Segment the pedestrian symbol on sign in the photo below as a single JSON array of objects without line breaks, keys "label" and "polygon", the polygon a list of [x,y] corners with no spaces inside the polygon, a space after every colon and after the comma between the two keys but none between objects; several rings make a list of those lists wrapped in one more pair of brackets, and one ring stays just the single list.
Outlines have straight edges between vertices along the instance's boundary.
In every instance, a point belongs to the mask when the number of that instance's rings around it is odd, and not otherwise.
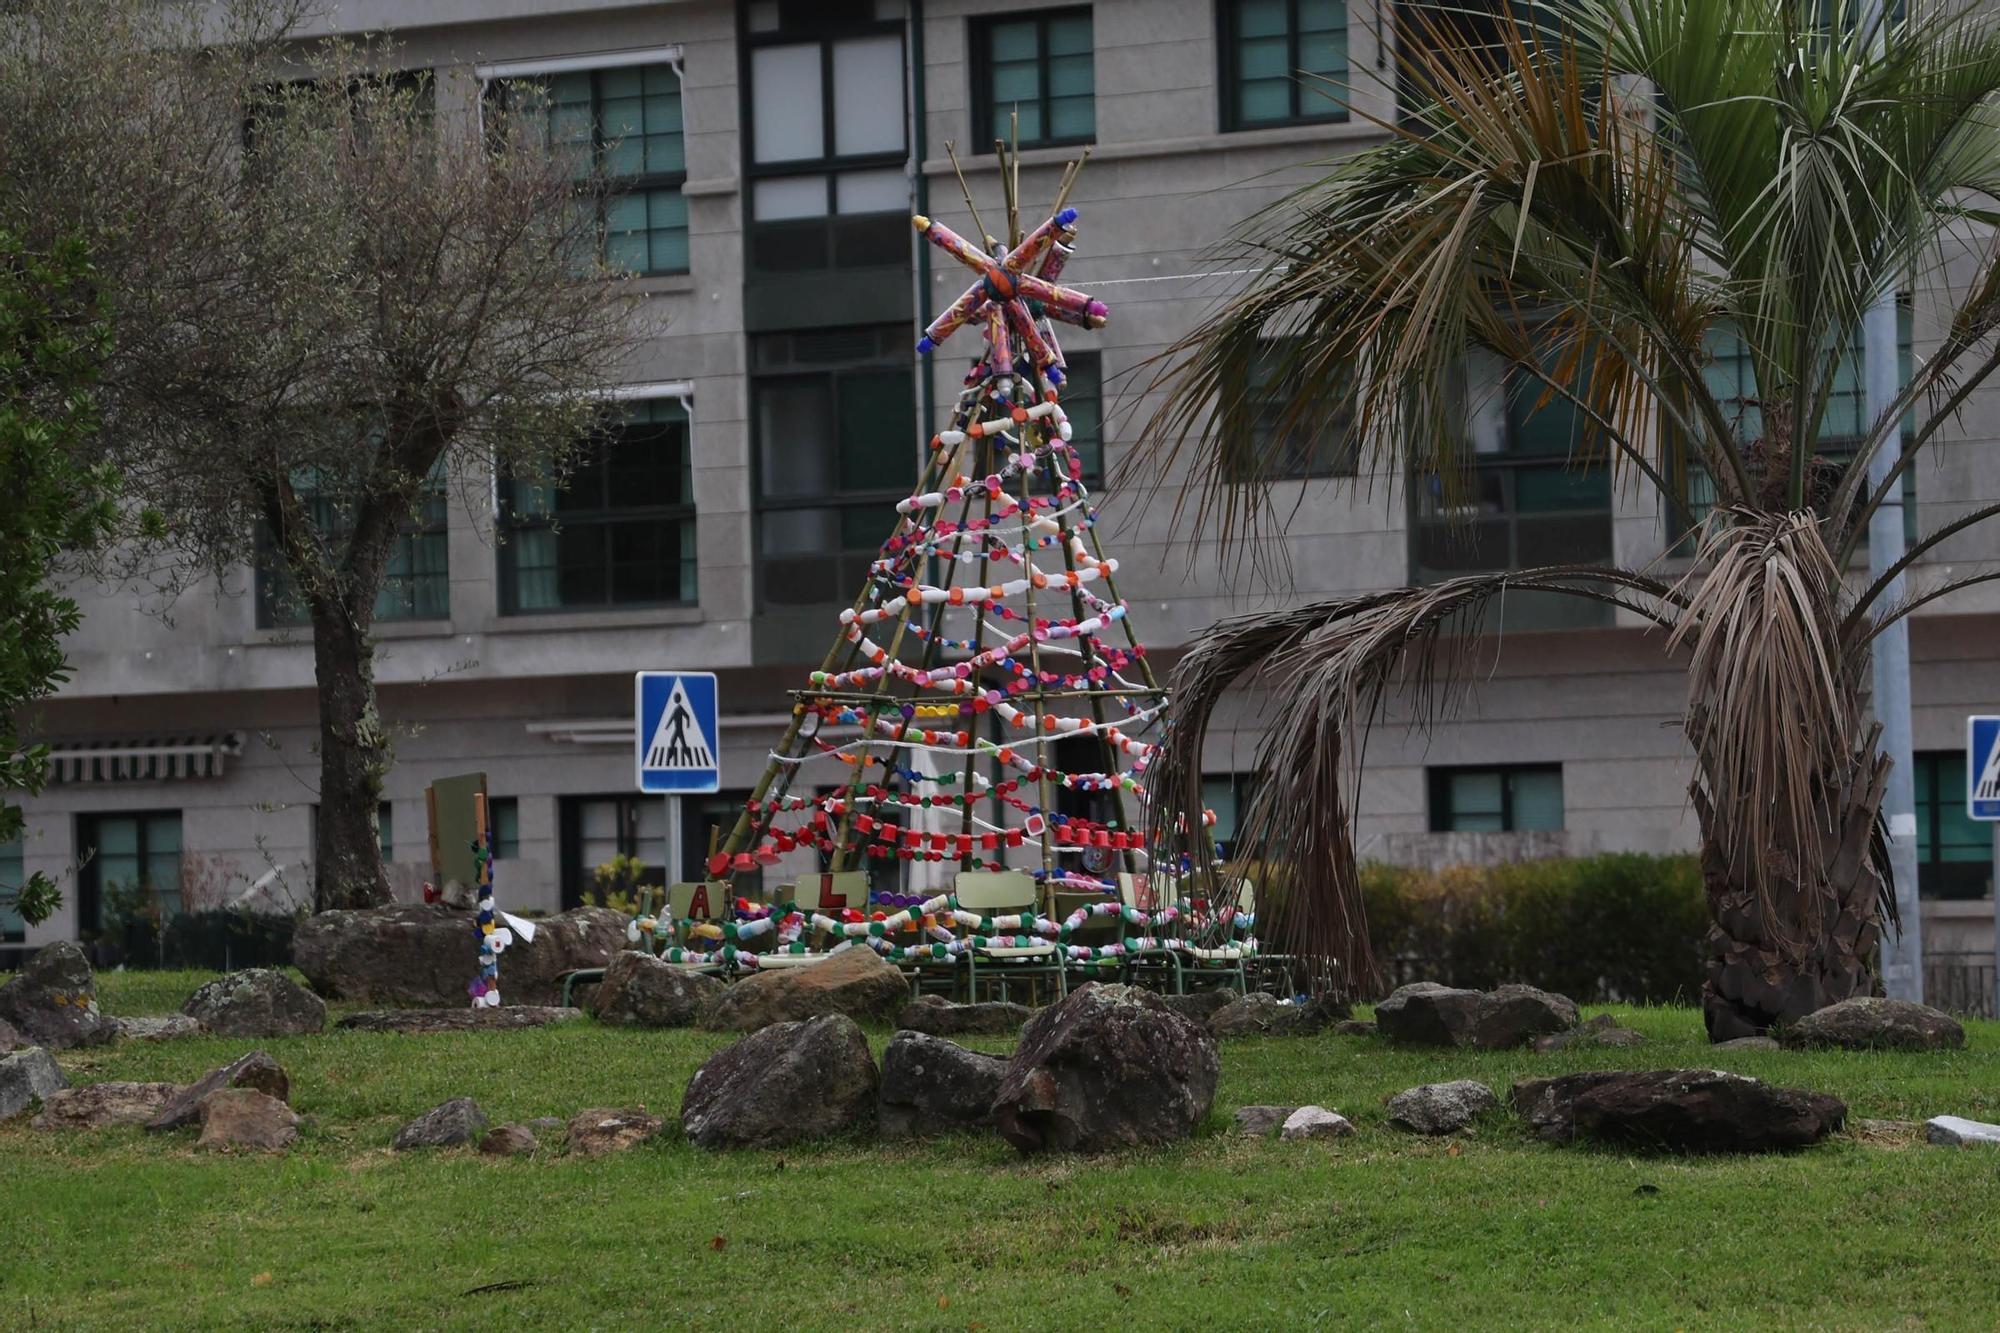
[{"label": "pedestrian symbol on sign", "polygon": [[717,692],[714,674],[698,672],[638,672],[635,678],[635,741],[638,789],[651,792],[712,793],[719,788]]},{"label": "pedestrian symbol on sign", "polygon": [[1973,716],[1968,718],[1967,749],[1967,815],[1976,821],[2000,821],[2000,716]]}]

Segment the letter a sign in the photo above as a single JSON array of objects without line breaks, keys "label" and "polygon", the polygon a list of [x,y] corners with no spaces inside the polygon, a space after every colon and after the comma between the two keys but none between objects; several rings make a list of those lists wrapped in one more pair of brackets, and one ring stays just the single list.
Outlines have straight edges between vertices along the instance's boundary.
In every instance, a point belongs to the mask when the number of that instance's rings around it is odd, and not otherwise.
[{"label": "letter a sign", "polygon": [[719,733],[716,678],[712,672],[645,672],[635,674],[635,728],[637,785],[640,791],[655,793],[715,793],[719,788]]},{"label": "letter a sign", "polygon": [[2000,716],[1972,716],[1968,718],[1967,771],[1967,815],[1974,821],[2000,821]]}]

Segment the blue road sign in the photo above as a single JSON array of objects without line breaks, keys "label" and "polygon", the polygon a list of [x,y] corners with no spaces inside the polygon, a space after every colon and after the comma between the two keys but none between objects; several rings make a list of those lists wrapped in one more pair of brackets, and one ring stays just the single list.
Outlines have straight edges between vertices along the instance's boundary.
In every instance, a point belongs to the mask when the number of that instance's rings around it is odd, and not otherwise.
[{"label": "blue road sign", "polygon": [[637,785],[641,791],[657,793],[715,793],[719,788],[719,733],[717,685],[714,673],[642,671],[635,674],[635,738]]},{"label": "blue road sign", "polygon": [[2000,821],[2000,716],[1972,716],[1968,718],[1967,741],[1967,810],[1969,818],[1976,821]]}]

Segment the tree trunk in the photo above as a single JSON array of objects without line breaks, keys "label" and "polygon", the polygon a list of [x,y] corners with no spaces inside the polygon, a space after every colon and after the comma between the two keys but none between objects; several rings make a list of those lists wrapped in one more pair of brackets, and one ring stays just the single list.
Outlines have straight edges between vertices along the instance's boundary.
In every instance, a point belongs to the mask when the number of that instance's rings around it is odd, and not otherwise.
[{"label": "tree trunk", "polygon": [[365,623],[357,623],[337,598],[310,597],[320,720],[320,800],[315,841],[315,910],[370,907],[392,901],[381,857],[377,811],[391,754],[388,736],[378,714],[373,669],[372,648]]},{"label": "tree trunk", "polygon": [[[1809,865],[1795,865],[1790,856],[1770,848],[1745,849],[1756,857],[1778,907],[1775,921],[1766,921],[1758,910],[1748,865],[1731,862],[1715,813],[1699,784],[1691,792],[1702,830],[1702,866],[1712,921],[1707,937],[1704,1015],[1711,1042],[1755,1035],[1852,996],[1880,993],[1875,964],[1886,910],[1891,910],[1886,849],[1875,834],[1890,762],[1874,753],[1873,735],[1844,773],[1831,774],[1822,786],[1819,828],[1802,844],[1812,849]],[[1816,901],[1822,920],[1817,930],[1810,927],[1807,904]]]}]

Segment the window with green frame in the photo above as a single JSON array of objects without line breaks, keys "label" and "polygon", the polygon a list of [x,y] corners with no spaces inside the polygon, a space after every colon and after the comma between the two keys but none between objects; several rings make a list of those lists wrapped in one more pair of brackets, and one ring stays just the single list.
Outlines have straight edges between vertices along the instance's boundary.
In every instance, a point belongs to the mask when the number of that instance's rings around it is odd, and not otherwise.
[{"label": "window with green frame", "polygon": [[973,144],[979,148],[1010,137],[1018,113],[1018,143],[1022,148],[1091,142],[1095,135],[1093,22],[1091,9],[1082,6],[974,20],[972,30],[974,100]]},{"label": "window with green frame", "polygon": [[1070,444],[1077,455],[1084,485],[1094,488],[1101,485],[1104,475],[1103,396],[1101,354],[1097,352],[1066,352],[1064,382],[1060,389],[1060,403],[1072,429]]},{"label": "window with green frame", "polygon": [[[431,473],[410,516],[401,525],[390,551],[385,580],[375,602],[375,621],[445,620],[450,614],[449,525],[443,461]],[[293,627],[310,623],[307,607],[267,525],[259,525],[256,546],[256,615],[259,628]],[[351,498],[317,482],[315,473],[302,472],[293,482],[318,532],[337,550],[345,544],[352,531],[354,512]]]},{"label": "window with green frame", "polygon": [[1233,772],[1224,774],[1206,774],[1200,782],[1203,808],[1214,812],[1216,821],[1210,832],[1217,855],[1226,859],[1236,853],[1236,841],[1255,794],[1258,775],[1250,772]]},{"label": "window with green frame", "polygon": [[1438,767],[1427,770],[1431,832],[1480,832],[1562,830],[1565,822],[1561,765],[1500,765],[1475,767]]},{"label": "window with green frame", "polygon": [[115,917],[120,910],[156,910],[163,922],[181,913],[182,818],[179,811],[79,815],[76,842],[85,857],[78,874],[79,926],[85,932],[100,933],[116,924]]},{"label": "window with green frame", "polygon": [[[1705,334],[1703,380],[1740,440],[1754,440],[1762,434],[1761,410],[1749,348],[1731,325],[1718,322]],[[1828,482],[1839,475],[1869,425],[1866,409],[1865,352],[1861,329],[1854,330],[1847,353],[1836,367],[1819,441],[1819,454]],[[1712,512],[1716,497],[1715,481],[1701,464],[1690,460],[1685,467],[1684,505],[1663,501],[1671,548],[1676,554],[1692,554],[1696,534]],[[1912,373],[1912,310],[1906,299],[1898,303],[1899,384],[1907,384]],[[1900,479],[1905,542],[1917,541],[1916,467],[1905,471]],[[1914,411],[1905,417],[1901,430],[1905,437],[1915,429]]]},{"label": "window with green frame", "polygon": [[1346,120],[1349,77],[1347,7],[1343,0],[1220,0],[1218,11],[1221,63],[1222,128],[1232,131],[1288,124]]},{"label": "window with green frame", "polygon": [[569,160],[578,179],[601,169],[610,188],[595,200],[602,253],[607,265],[640,274],[679,273],[689,270],[689,223],[684,191],[686,170],[681,81],[671,65],[663,63],[555,73],[498,84],[501,96],[519,96],[526,86],[537,90],[537,106],[546,112],[549,147]]},{"label": "window with green frame", "polygon": [[494,797],[489,799],[488,805],[492,851],[495,860],[511,860],[519,858],[519,803],[517,797]]},{"label": "window with green frame", "polygon": [[1312,428],[1309,423],[1286,422],[1298,390],[1293,387],[1298,372],[1297,359],[1307,350],[1303,338],[1262,338],[1242,373],[1240,391],[1223,402],[1222,425],[1232,481],[1247,481],[1252,474],[1251,459],[1259,460],[1259,470],[1266,481],[1354,475],[1357,464],[1357,444],[1353,427],[1356,386],[1350,377],[1329,419]]},{"label": "window with green frame", "polygon": [[1920,897],[1944,899],[1981,899],[1992,894],[1992,838],[1989,825],[1971,820],[1966,811],[1967,779],[1965,756],[1961,749],[1916,752],[1914,759],[1913,779],[1918,840],[1918,878]]},{"label": "window with green frame", "polygon": [[501,517],[505,535],[500,551],[501,612],[510,615],[617,606],[682,605],[697,601],[696,525],[687,412],[676,398],[630,400],[621,420],[601,430],[559,485],[549,475],[509,475],[500,481]]},{"label": "window with green frame", "polygon": [[26,922],[20,912],[10,905],[14,893],[20,889],[25,880],[24,837],[18,836],[0,844],[0,943],[19,943],[25,939]]}]

